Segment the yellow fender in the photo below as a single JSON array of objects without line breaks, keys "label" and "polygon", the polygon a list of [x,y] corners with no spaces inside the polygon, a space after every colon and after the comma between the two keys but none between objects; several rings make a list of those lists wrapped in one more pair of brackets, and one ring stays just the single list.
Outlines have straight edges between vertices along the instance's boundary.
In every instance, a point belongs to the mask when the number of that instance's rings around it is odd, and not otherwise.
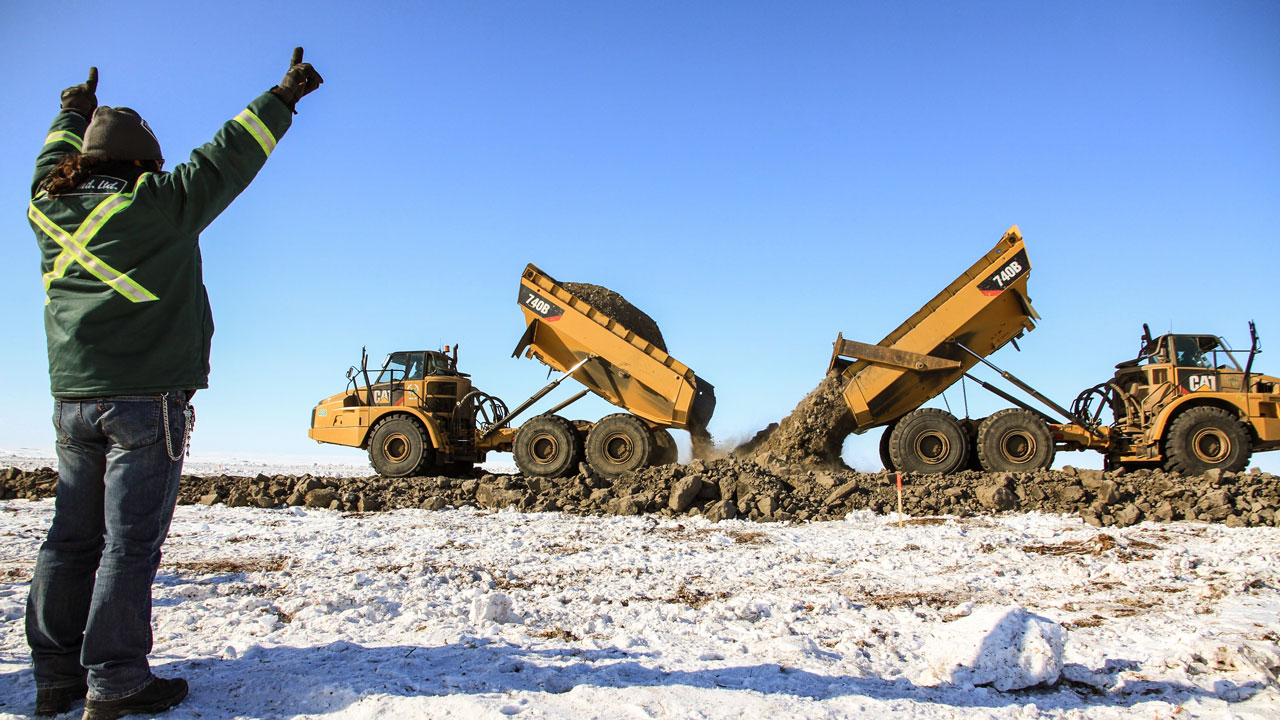
[{"label": "yellow fender", "polygon": [[1173,418],[1186,409],[1204,406],[1217,407],[1236,414],[1246,426],[1250,426],[1248,409],[1237,401],[1244,396],[1239,393],[1194,392],[1181,396],[1162,409],[1155,418],[1146,436],[1159,447],[1165,436],[1166,431]]},{"label": "yellow fender", "polygon": [[369,431],[384,418],[393,415],[406,415],[418,420],[426,429],[433,448],[437,451],[449,451],[448,435],[439,426],[438,420],[413,408],[400,406],[370,408],[369,422],[360,439],[360,446],[363,450],[368,448]]}]

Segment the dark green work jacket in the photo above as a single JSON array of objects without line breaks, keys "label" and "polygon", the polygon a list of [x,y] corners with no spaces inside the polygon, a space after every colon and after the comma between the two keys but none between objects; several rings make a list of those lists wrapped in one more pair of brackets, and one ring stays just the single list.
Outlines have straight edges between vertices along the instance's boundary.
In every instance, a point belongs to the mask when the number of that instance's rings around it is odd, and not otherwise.
[{"label": "dark green work jacket", "polygon": [[268,91],[220,129],[212,141],[194,150],[189,161],[168,172],[144,173],[127,165],[89,178],[72,191],[51,197],[39,186],[61,157],[79,150],[88,121],[77,114],[65,111],[56,117],[37,161],[28,216],[38,240],[46,292],[45,319],[51,387],[54,397],[71,399],[198,389],[208,387],[210,343],[214,327],[202,276],[199,235],[251,182],[291,123],[292,113],[281,100]]}]

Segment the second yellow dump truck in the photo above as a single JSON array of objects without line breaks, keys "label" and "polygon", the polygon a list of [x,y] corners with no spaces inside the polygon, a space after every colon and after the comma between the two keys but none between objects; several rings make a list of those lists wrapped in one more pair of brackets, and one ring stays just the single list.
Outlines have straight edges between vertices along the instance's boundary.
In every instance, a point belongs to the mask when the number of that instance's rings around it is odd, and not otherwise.
[{"label": "second yellow dump truck", "polygon": [[[440,351],[403,351],[390,354],[372,379],[365,355],[359,367],[348,370],[348,390],[320,401],[313,410],[309,436],[318,441],[366,449],[377,473],[391,477],[455,471],[484,460],[488,452],[512,452],[522,474],[553,478],[574,473],[583,460],[603,476],[614,477],[646,466],[676,462],[676,448],[670,429],[688,430],[695,439],[703,438],[715,406],[714,387],[648,340],[578,296],[530,263],[521,276],[518,299],[527,326],[512,356],[523,353],[563,373],[514,409],[474,387],[468,375],[457,370],[457,346]],[[609,415],[595,422],[568,419],[557,413],[590,391],[627,412]],[[570,376],[588,388],[516,427],[513,421]]]},{"label": "second yellow dump truck", "polygon": [[[841,373],[844,397],[857,433],[884,426],[879,453],[886,469],[925,473],[949,473],[971,467],[1004,472],[1049,468],[1057,451],[1092,449],[1104,453],[1106,467],[1156,467],[1192,474],[1214,469],[1237,471],[1244,468],[1252,452],[1280,449],[1280,380],[1251,370],[1259,349],[1256,331],[1250,323],[1251,348],[1243,365],[1222,339],[1212,335],[1171,334],[1153,338],[1146,329],[1140,357],[1118,364],[1114,378],[1082,392],[1068,411],[985,358],[1035,328],[1036,313],[1026,292],[1031,266],[1020,230],[1014,225],[993,248],[914,315],[875,345],[836,338],[830,368]],[[961,379],[969,379],[1017,406],[978,419],[960,419],[940,409],[919,407]],[[967,373],[980,362],[1061,416],[1060,422],[1025,402]],[[1102,411],[1110,410],[1114,422],[1103,424]]]}]

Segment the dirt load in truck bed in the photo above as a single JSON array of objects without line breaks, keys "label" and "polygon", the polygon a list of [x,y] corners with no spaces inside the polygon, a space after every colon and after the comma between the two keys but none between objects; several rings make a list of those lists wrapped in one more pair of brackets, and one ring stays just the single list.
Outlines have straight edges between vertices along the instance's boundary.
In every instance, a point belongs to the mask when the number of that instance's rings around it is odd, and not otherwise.
[{"label": "dirt load in truck bed", "polygon": [[560,285],[580,299],[584,301],[665,352],[667,348],[661,332],[657,324],[652,318],[629,302],[622,295],[604,287],[587,283],[565,282]]}]

